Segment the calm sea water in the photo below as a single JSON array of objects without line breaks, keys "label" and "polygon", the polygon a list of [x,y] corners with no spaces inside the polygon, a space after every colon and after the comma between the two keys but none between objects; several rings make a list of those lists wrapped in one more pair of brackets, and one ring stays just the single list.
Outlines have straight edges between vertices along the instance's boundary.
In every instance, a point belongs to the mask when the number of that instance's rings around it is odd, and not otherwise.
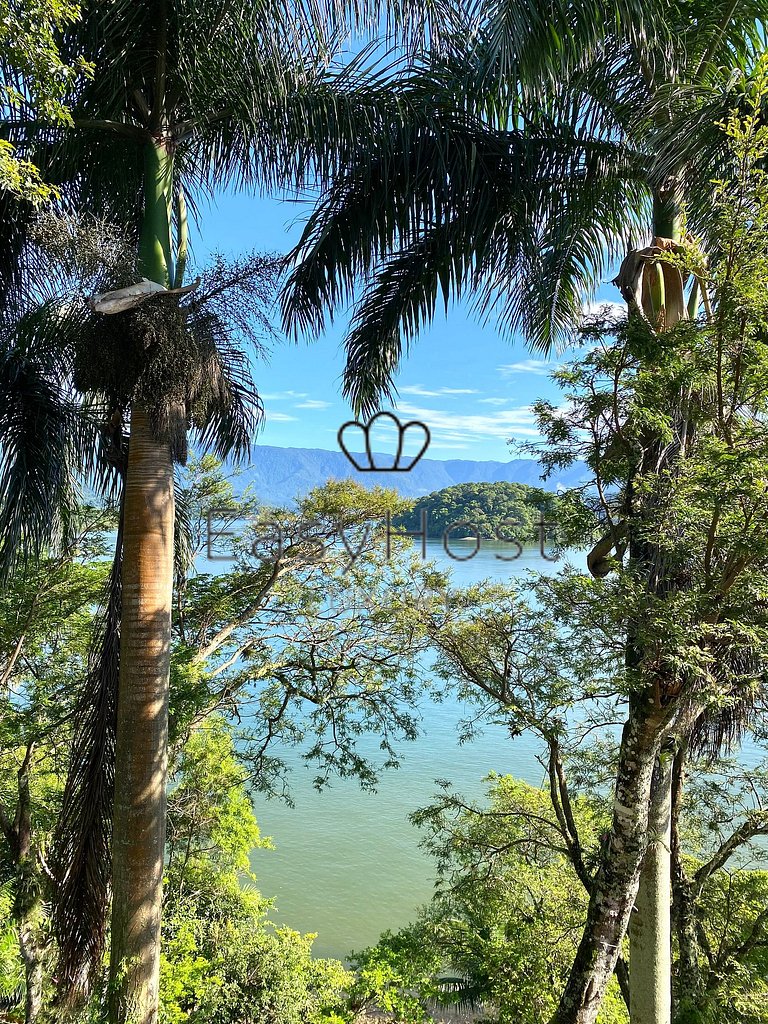
[{"label": "calm sea water", "polygon": [[[470,743],[458,745],[456,728],[466,711],[455,699],[438,704],[424,703],[421,738],[402,746],[401,768],[385,774],[375,794],[363,790],[352,780],[338,780],[320,794],[311,786],[315,772],[303,765],[297,752],[285,758],[293,763],[291,785],[295,806],[291,808],[275,800],[257,799],[256,810],[262,832],[273,837],[276,850],[256,850],[251,860],[260,892],[275,899],[274,920],[302,931],[317,933],[316,954],[343,958],[350,952],[375,942],[382,931],[401,927],[414,917],[416,908],[429,900],[434,884],[432,861],[419,849],[419,831],[408,822],[409,813],[430,803],[437,790],[435,779],[449,779],[464,796],[481,799],[485,791],[483,780],[491,771],[513,774],[537,785],[544,777],[536,756],[540,748],[533,737],[524,735],[512,741],[504,728],[492,727]],[[500,561],[495,554],[509,555],[509,546],[484,544],[476,556],[462,563],[447,558],[439,541],[430,543],[427,556],[453,570],[454,585],[466,585],[486,578],[509,579],[535,572],[554,572],[564,564],[543,560],[536,549],[527,550],[515,561]],[[378,747],[373,736],[367,742],[372,752]],[[463,543],[455,541],[451,549],[461,553]],[[468,554],[474,546],[469,541],[464,545]],[[578,565],[579,554],[570,558]]]}]

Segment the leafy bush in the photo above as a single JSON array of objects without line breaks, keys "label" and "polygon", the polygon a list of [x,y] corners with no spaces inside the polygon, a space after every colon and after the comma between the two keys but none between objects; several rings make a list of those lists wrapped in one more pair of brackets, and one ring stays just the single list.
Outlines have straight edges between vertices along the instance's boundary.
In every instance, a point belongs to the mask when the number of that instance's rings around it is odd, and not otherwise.
[{"label": "leafy bush", "polygon": [[312,958],[313,937],[268,922],[269,903],[250,885],[249,854],[254,847],[270,845],[260,834],[230,731],[224,719],[212,718],[191,735],[178,760],[169,801],[169,845],[161,961],[161,1024],[337,1024],[345,1020],[345,992],[353,978],[339,961]]}]

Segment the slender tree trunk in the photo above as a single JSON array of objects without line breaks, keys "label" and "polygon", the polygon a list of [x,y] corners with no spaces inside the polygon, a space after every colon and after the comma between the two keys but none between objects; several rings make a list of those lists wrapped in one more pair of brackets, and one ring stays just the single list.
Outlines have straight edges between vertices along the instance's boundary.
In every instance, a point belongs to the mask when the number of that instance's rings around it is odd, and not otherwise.
[{"label": "slender tree trunk", "polygon": [[24,966],[25,988],[25,1024],[35,1024],[39,1017],[43,1001],[43,967],[42,952],[38,939],[36,926],[32,918],[20,922],[19,933],[19,946]]},{"label": "slender tree trunk", "polygon": [[[162,883],[166,829],[167,742],[173,576],[174,520],[173,464],[169,442],[156,439],[147,410],[135,403],[132,409],[125,500],[123,575],[113,834],[113,856],[109,1015],[112,1024],[155,1024],[158,1008]],[[171,272],[169,199],[172,182],[173,158],[161,139],[146,148],[145,205],[140,252],[141,268],[145,276],[168,287]]]},{"label": "slender tree trunk", "polygon": [[172,462],[169,444],[154,439],[146,411],[136,406],[132,411],[125,503],[123,582],[113,838],[113,893],[110,971],[110,1020],[121,1023],[154,1024],[157,1013],[162,886],[165,841],[169,671],[170,661],[174,507]]},{"label": "slender tree trunk", "polygon": [[611,828],[606,837],[588,908],[586,924],[572,969],[552,1024],[594,1024],[608,983],[614,971],[637,892],[641,867],[647,844],[651,787],[662,730],[662,718],[651,693],[631,701],[630,714],[622,735]]},{"label": "slender tree trunk", "polygon": [[[635,908],[630,925],[630,1015],[632,1024],[671,1024],[671,904],[672,900],[670,851],[671,831],[672,769],[671,758],[667,753],[661,753],[653,780],[649,826],[649,844],[641,871]],[[672,191],[665,194],[655,193],[653,200],[653,230],[655,235],[680,241],[682,236],[682,215],[680,197]]]},{"label": "slender tree trunk", "polygon": [[671,849],[673,889],[672,921],[679,948],[676,985],[673,1002],[673,1019],[677,1021],[693,1020],[700,1011],[703,1000],[703,985],[695,901],[692,884],[685,871],[682,862],[682,853],[679,835],[679,824],[685,775],[686,751],[684,746],[676,753],[673,770],[671,817]]},{"label": "slender tree trunk", "polygon": [[30,765],[34,744],[29,742],[24,760],[17,774],[18,800],[15,819],[9,833],[12,855],[16,862],[15,894],[13,914],[18,927],[19,949],[24,968],[25,986],[25,1024],[33,1024],[39,1018],[43,1000],[43,981],[42,948],[39,930],[39,919],[41,911],[41,881],[36,852],[32,839],[32,811],[29,778]]},{"label": "slender tree trunk", "polygon": [[671,752],[662,751],[658,759],[653,781],[649,822],[649,843],[643,862],[634,912],[631,917],[629,929],[630,949],[629,971],[630,983],[630,1024],[671,1024],[671,860],[670,856],[672,759]]}]

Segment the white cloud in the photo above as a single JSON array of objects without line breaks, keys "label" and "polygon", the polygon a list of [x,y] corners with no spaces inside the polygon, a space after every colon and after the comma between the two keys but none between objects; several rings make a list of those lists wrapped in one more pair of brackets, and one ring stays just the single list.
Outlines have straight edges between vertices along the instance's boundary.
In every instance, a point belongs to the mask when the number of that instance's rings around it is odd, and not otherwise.
[{"label": "white cloud", "polygon": [[398,393],[403,394],[421,397],[438,397],[440,393],[438,391],[426,389],[419,385],[413,385],[411,386],[402,386],[398,387]]},{"label": "white cloud", "polygon": [[298,418],[281,412],[267,412],[266,418],[268,422],[285,422],[296,421]]},{"label": "white cloud", "polygon": [[524,373],[542,376],[548,375],[554,371],[559,364],[554,361],[533,359],[529,358],[515,363],[503,365],[498,367],[499,372],[504,376],[509,376]]},{"label": "white cloud", "polygon": [[283,401],[293,399],[308,399],[308,393],[302,393],[291,390],[272,393],[264,393],[260,396],[263,401]]},{"label": "white cloud", "polygon": [[508,399],[502,398],[492,397],[490,398],[478,399],[478,403],[491,405],[500,406],[508,404]]},{"label": "white cloud", "polygon": [[313,399],[309,399],[296,404],[293,408],[301,409],[323,410],[331,407],[332,403],[326,401]]},{"label": "white cloud", "polygon": [[398,411],[402,414],[424,422],[429,428],[437,443],[448,441],[466,442],[468,440],[484,438],[505,439],[509,437],[538,437],[534,414],[530,406],[522,406],[485,414],[456,414],[450,411],[432,409],[404,404],[399,404]]},{"label": "white cloud", "polygon": [[582,316],[589,316],[599,315],[603,317],[621,317],[626,315],[627,310],[626,306],[622,303],[611,301],[592,301],[594,302],[585,303],[582,308]]},{"label": "white cloud", "polygon": [[427,389],[420,385],[406,385],[398,387],[398,393],[419,397],[439,397],[449,395],[470,395],[479,393],[477,389],[449,388],[438,388],[433,390]]}]

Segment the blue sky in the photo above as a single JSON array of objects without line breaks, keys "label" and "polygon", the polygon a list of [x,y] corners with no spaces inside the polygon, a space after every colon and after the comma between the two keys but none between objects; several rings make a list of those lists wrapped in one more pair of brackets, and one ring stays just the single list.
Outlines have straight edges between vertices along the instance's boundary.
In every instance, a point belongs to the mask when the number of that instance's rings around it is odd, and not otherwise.
[{"label": "blue sky", "polygon": [[[440,312],[431,328],[424,331],[403,362],[396,379],[400,398],[393,408],[403,418],[415,418],[427,423],[433,439],[427,456],[439,459],[488,459],[504,461],[520,456],[509,445],[510,437],[523,442],[537,438],[530,405],[538,396],[559,400],[559,390],[547,376],[558,362],[531,355],[520,341],[511,343],[499,337],[493,323],[482,327],[461,304],[449,310],[447,317]],[[257,443],[289,447],[337,449],[336,435],[340,425],[352,417],[350,406],[341,396],[340,378],[343,367],[344,317],[339,317],[331,330],[311,343],[273,343],[268,360],[255,363],[255,377],[266,408],[266,422]],[[202,263],[210,250],[233,256],[252,249],[285,252],[300,236],[302,206],[273,199],[226,194],[202,213],[202,237],[193,241],[195,256]],[[615,290],[609,285],[601,289],[601,298],[616,300]]]}]

